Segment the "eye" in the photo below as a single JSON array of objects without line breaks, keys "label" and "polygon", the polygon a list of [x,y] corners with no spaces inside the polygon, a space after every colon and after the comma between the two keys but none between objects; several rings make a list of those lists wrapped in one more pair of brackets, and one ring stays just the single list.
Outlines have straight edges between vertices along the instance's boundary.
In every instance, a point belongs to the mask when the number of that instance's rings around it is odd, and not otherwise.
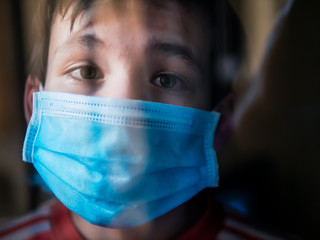
[{"label": "eye", "polygon": [[89,67],[84,67],[80,69],[80,74],[82,78],[87,79],[95,79],[97,75],[97,69],[91,66],[87,66]]},{"label": "eye", "polygon": [[69,74],[72,78],[79,80],[93,80],[98,79],[102,77],[101,75],[102,75],[97,68],[97,67],[89,65],[85,66],[81,66],[69,71],[68,75]]},{"label": "eye", "polygon": [[179,76],[175,74],[169,73],[162,73],[153,78],[151,82],[155,85],[166,89],[174,89],[181,88],[185,86],[185,82],[182,77]]}]

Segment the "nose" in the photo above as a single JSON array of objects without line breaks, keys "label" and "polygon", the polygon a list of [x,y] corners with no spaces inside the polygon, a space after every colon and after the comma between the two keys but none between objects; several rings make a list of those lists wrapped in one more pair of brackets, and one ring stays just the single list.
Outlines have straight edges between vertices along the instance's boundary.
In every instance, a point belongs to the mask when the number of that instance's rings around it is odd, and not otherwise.
[{"label": "nose", "polygon": [[110,98],[126,99],[147,100],[147,86],[146,88],[147,81],[145,81],[146,77],[142,67],[138,67],[130,66],[130,67],[120,64],[116,64],[113,68],[109,76],[107,76],[103,85],[97,93],[98,96]]}]

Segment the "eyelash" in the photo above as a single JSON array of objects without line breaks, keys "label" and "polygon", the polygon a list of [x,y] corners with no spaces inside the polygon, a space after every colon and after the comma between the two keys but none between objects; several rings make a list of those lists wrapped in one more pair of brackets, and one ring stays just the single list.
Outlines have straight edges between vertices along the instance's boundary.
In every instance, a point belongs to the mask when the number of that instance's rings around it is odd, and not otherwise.
[{"label": "eyelash", "polygon": [[[150,82],[157,87],[170,91],[174,91],[185,90],[189,88],[189,86],[188,82],[183,76],[178,73],[174,72],[160,72],[152,77]],[[79,81],[94,81],[103,78],[103,74],[101,72],[98,67],[97,67],[93,64],[88,64],[86,65],[81,65],[74,67],[66,72],[66,74],[70,76],[72,78]],[[82,76],[81,75],[81,71],[84,70],[88,70],[88,69],[92,70],[96,70],[95,71],[94,77],[90,78],[86,78]],[[172,82],[165,82],[168,78],[172,80],[174,81]],[[173,86],[168,86],[168,84],[173,84]],[[90,76],[90,71],[89,74]]]},{"label": "eyelash", "polygon": [[[188,82],[184,77],[177,73],[169,72],[163,72],[156,75],[151,79],[151,83],[158,87],[168,90],[173,90],[171,91],[178,90],[184,90],[188,88]],[[174,79],[173,86],[165,86],[166,84],[165,80],[160,78],[164,78],[163,77]],[[169,83],[167,82],[169,85],[170,83],[169,81]]]},{"label": "eyelash", "polygon": [[[68,70],[66,73],[68,75],[72,78],[76,80],[83,81],[92,81],[97,80],[103,78],[103,76],[99,68],[92,64],[88,64],[86,65],[82,65],[74,67],[73,68]],[[90,77],[86,78],[80,75],[85,73],[81,72],[85,70],[91,70],[91,72],[89,72],[89,75],[94,74],[94,75],[91,79]],[[92,70],[96,71],[93,74]]]}]

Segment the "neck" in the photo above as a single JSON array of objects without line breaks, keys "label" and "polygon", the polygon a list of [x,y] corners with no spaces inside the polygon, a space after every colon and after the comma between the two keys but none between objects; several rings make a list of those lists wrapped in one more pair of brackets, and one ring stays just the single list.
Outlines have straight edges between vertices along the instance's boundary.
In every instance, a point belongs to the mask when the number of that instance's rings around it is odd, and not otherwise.
[{"label": "neck", "polygon": [[162,216],[149,222],[136,227],[122,229],[110,228],[93,225],[88,222],[78,215],[72,212],[72,219],[77,229],[84,238],[90,240],[95,239],[134,240],[154,239],[156,240],[177,238],[177,237],[188,230],[203,214],[207,205],[206,193],[202,192],[190,200]]}]

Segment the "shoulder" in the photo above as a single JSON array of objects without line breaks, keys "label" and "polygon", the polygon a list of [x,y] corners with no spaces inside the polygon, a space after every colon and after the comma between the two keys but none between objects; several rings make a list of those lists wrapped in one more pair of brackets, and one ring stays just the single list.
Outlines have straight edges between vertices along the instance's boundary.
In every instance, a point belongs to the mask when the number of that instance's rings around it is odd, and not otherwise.
[{"label": "shoulder", "polygon": [[222,240],[228,240],[232,239],[236,240],[240,239],[253,240],[295,240],[299,239],[292,236],[286,235],[268,227],[257,223],[251,220],[245,216],[236,211],[231,209],[225,208],[224,213],[223,223],[219,233],[217,239]]},{"label": "shoulder", "polygon": [[51,209],[52,205],[56,204],[55,202],[51,201],[45,204],[33,212],[26,215],[22,217],[8,221],[0,222],[0,239],[4,240],[7,239],[33,239],[41,236],[46,239],[50,239],[51,226],[50,222],[51,216]]},{"label": "shoulder", "polygon": [[191,240],[195,239],[208,240],[298,240],[298,238],[294,238],[277,232],[264,226],[259,225],[245,216],[234,210],[230,209],[221,203],[216,201],[209,201],[207,209],[203,215],[191,228],[178,238],[180,240]]}]

